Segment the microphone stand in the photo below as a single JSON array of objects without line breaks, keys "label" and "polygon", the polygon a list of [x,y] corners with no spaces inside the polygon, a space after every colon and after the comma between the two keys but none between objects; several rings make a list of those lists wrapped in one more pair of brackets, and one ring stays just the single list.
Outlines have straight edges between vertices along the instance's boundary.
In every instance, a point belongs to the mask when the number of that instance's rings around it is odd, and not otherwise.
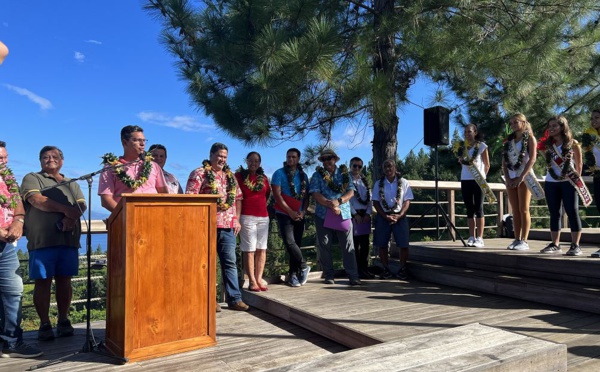
[{"label": "microphone stand", "polygon": [[[119,357],[109,352],[104,345],[102,341],[97,342],[91,327],[91,290],[92,286],[91,275],[91,254],[92,250],[91,243],[91,213],[92,189],[93,177],[97,175],[110,170],[137,162],[139,159],[129,162],[105,167],[99,170],[68,181],[59,183],[59,184],[43,188],[40,191],[56,188],[61,186],[68,185],[73,182],[85,180],[88,184],[88,196],[89,204],[87,209],[88,213],[86,239],[87,280],[86,281],[86,336],[84,344],[80,350],[52,360],[30,367],[27,371],[32,371],[41,368],[63,362],[68,358],[83,353],[87,353],[91,352],[108,357],[123,363],[128,362],[128,358]],[[68,187],[74,200],[75,198],[70,187]],[[81,208],[77,202],[76,204],[82,213]]]}]

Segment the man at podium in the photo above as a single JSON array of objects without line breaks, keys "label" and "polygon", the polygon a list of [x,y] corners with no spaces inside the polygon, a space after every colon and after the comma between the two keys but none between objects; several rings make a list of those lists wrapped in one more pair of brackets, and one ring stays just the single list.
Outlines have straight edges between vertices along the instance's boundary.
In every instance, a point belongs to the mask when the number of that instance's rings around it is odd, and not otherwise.
[{"label": "man at podium", "polygon": [[116,207],[123,193],[146,193],[150,194],[161,193],[168,193],[168,188],[162,170],[145,151],[146,141],[142,127],[129,125],[122,128],[121,133],[121,138],[124,154],[118,158],[110,153],[103,156],[103,164],[107,167],[114,167],[116,169],[102,173],[99,183],[98,194],[101,198],[101,205],[112,213]]},{"label": "man at podium", "polygon": [[210,147],[210,160],[204,160],[202,166],[192,171],[187,181],[186,194],[214,194],[219,195],[217,206],[217,253],[220,261],[222,278],[225,288],[226,297],[229,309],[240,311],[247,311],[250,307],[243,302],[239,285],[236,258],[236,237],[241,228],[240,222],[242,193],[232,172],[227,164],[228,150],[227,146],[221,143],[215,143]]}]

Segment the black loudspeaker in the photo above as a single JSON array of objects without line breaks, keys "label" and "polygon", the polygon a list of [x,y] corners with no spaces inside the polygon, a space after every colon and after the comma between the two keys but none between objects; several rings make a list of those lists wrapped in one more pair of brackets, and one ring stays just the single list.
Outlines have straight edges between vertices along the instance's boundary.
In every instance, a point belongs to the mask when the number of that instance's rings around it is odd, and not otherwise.
[{"label": "black loudspeaker", "polygon": [[447,145],[449,144],[449,122],[450,110],[441,106],[436,106],[430,108],[424,109],[424,142],[426,146]]}]

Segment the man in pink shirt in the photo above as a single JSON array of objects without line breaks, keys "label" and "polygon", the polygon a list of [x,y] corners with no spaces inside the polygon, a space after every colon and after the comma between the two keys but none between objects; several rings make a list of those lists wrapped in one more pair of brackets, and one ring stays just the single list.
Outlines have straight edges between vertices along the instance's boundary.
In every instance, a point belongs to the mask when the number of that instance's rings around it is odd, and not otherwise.
[{"label": "man in pink shirt", "polygon": [[[102,206],[111,212],[115,209],[123,193],[168,193],[168,187],[162,171],[159,165],[145,158],[145,147],[146,141],[142,127],[129,125],[122,128],[121,133],[121,141],[124,149],[124,153],[117,161],[122,164],[124,172],[119,173],[112,170],[102,173],[99,184],[98,193],[101,198],[101,202]],[[149,170],[146,181],[142,180],[147,172]]]},{"label": "man in pink shirt", "polygon": [[239,287],[239,283],[236,259],[236,238],[241,228],[240,221],[241,207],[243,195],[232,172],[227,164],[228,152],[227,146],[221,143],[214,143],[210,150],[210,159],[203,161],[203,165],[191,172],[186,185],[186,194],[215,194],[219,196],[217,204],[217,252],[221,266],[221,273],[229,309],[239,311],[247,311],[250,307],[242,301],[242,295]]}]

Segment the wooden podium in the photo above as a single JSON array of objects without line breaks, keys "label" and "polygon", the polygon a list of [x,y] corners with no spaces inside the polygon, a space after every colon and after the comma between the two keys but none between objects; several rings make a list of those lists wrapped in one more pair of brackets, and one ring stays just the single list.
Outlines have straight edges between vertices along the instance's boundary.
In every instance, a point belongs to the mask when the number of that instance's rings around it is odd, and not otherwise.
[{"label": "wooden podium", "polygon": [[198,349],[216,344],[216,196],[199,195],[143,194],[124,194],[117,207],[108,220],[108,265],[106,347],[114,354],[132,361],[138,361]]}]

